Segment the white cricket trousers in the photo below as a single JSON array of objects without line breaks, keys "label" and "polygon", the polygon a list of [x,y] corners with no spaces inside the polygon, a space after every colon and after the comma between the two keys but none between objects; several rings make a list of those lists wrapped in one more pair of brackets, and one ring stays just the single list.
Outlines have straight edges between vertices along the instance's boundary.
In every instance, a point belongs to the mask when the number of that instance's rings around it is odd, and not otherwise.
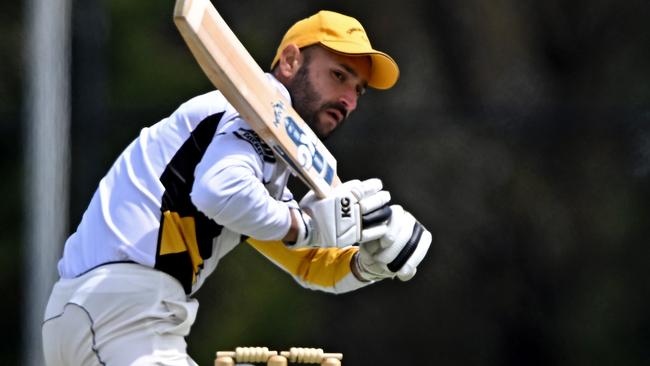
[{"label": "white cricket trousers", "polygon": [[61,279],[55,284],[47,306],[42,327],[43,344],[46,366],[87,366],[94,365],[120,366],[135,365],[197,365],[187,354],[185,340],[195,319],[199,303],[185,294],[180,283],[169,275],[142,265],[127,263],[115,263],[101,266],[79,277],[71,279]]}]

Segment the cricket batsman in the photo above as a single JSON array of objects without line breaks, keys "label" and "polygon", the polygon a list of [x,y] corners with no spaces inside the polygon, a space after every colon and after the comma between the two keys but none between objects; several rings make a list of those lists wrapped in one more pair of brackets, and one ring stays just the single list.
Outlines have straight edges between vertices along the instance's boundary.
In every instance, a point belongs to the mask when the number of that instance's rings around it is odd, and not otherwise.
[{"label": "cricket batsman", "polygon": [[[379,179],[353,180],[340,184],[329,198],[318,199],[312,191],[297,201],[287,187],[290,171],[217,90],[187,100],[167,118],[141,130],[138,136],[125,148],[100,182],[77,228],[67,239],[58,267],[59,278],[52,290],[42,326],[45,359],[48,366],[77,365],[197,365],[187,353],[185,340],[196,317],[198,302],[192,297],[214,270],[220,259],[242,242],[249,244],[307,288],[335,293],[352,291],[387,278],[411,279],[433,240],[430,232],[400,205],[390,205],[390,196]],[[366,88],[389,89],[397,82],[399,71],[396,62],[385,53],[373,49],[364,28],[356,19],[335,12],[321,11],[294,24],[283,37],[266,78],[281,92],[322,140],[326,138],[342,125],[355,109]]]}]

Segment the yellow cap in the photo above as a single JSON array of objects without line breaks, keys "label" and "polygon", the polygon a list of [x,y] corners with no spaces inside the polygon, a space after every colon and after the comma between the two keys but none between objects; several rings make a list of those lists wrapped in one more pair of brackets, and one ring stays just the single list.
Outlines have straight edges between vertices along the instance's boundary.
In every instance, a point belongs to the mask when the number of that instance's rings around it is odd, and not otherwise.
[{"label": "yellow cap", "polygon": [[278,61],[282,51],[288,44],[294,44],[300,48],[312,45],[319,44],[335,52],[352,56],[370,56],[372,62],[370,79],[367,85],[377,89],[387,89],[392,87],[396,82],[399,76],[399,69],[396,63],[389,55],[373,49],[362,25],[354,18],[330,11],[321,11],[310,17],[299,21],[290,28],[284,36],[281,42],[271,66],[272,69]]}]

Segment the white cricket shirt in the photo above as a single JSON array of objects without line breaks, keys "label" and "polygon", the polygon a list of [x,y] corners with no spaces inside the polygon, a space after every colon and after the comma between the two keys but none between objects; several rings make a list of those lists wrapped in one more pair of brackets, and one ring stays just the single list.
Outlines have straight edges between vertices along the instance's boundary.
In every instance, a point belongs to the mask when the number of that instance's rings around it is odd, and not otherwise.
[{"label": "white cricket shirt", "polygon": [[[289,208],[298,206],[286,185],[290,172],[217,90],[188,100],[168,117],[150,127],[143,128],[137,138],[122,152],[101,181],[77,229],[66,241],[63,256],[57,265],[61,278],[73,278],[103,264],[115,262],[135,262],[164,271],[179,280],[188,294],[195,292],[214,269],[220,259],[245,238],[253,238],[252,245],[295,278],[302,286],[334,292],[348,291],[363,286],[350,274],[349,263],[357,248],[291,250],[278,241],[287,234],[291,222]],[[269,81],[289,99],[289,93],[283,85],[268,74]],[[308,271],[312,265],[320,271]]]}]

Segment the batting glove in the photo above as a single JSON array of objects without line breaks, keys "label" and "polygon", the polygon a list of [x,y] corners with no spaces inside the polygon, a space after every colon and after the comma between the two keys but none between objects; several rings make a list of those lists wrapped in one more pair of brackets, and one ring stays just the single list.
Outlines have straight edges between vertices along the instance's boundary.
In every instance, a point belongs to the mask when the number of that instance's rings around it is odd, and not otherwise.
[{"label": "batting glove", "polygon": [[407,281],[415,275],[417,267],[426,254],[432,241],[432,234],[427,230],[408,212],[398,205],[391,205],[392,215],[388,224],[388,230],[384,236],[376,240],[360,244],[360,248],[353,263],[353,270],[358,278],[364,281],[373,281],[397,277],[403,281]]},{"label": "batting glove", "polygon": [[387,230],[387,223],[392,211],[388,205],[390,198],[389,192],[382,190],[383,186],[381,180],[375,178],[363,181],[355,180],[349,181],[336,187],[330,198],[318,199],[312,190],[299,202],[302,225],[299,225],[298,238],[293,247],[344,247],[359,243],[377,239],[385,234]]}]

